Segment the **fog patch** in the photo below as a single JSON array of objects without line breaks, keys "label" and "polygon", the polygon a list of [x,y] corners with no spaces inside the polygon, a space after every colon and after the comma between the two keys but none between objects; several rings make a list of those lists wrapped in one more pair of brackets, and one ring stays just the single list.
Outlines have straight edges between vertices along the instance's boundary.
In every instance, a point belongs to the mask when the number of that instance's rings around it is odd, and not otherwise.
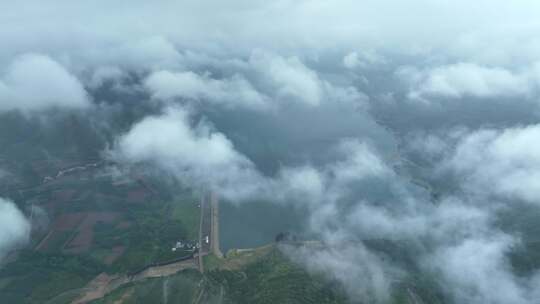
[{"label": "fog patch", "polygon": [[493,129],[485,129],[469,133],[458,142],[455,152],[448,157],[443,169],[450,170],[468,181],[462,185],[468,192],[486,195],[496,195],[507,198],[515,198],[536,204],[540,201],[540,194],[538,184],[540,176],[540,146],[535,144],[535,140],[540,134],[540,126],[536,125],[511,128],[501,130]]},{"label": "fog patch", "polygon": [[27,54],[16,58],[7,68],[0,77],[0,110],[6,111],[13,110],[31,111],[57,107],[66,108],[86,108],[89,104],[89,98],[82,85],[75,76],[71,74],[62,66],[57,62],[47,56],[34,54]]},{"label": "fog patch", "polygon": [[538,96],[540,85],[540,78],[538,72],[538,64],[524,71],[519,71],[515,72],[501,67],[487,67],[472,63],[457,63],[453,64],[433,67],[425,70],[420,70],[413,68],[402,68],[397,72],[400,77],[410,83],[411,88],[408,94],[409,99],[430,103],[430,98],[437,98],[457,99],[467,97],[483,98],[506,97],[514,97],[529,98],[534,96]]},{"label": "fog patch", "polygon": [[0,198],[0,261],[11,250],[16,248],[16,247],[24,244],[29,241],[30,223],[21,211],[17,207],[14,203],[4,198]]}]

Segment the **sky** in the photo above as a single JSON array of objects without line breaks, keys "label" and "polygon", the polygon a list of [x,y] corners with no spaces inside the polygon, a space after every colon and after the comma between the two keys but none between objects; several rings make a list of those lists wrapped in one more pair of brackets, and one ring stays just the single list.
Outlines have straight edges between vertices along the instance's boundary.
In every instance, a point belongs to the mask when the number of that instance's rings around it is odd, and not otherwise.
[{"label": "sky", "polygon": [[[531,0],[502,1],[379,0],[221,1],[93,1],[84,3],[62,0],[46,5],[41,1],[0,2],[0,116],[19,111],[21,121],[49,121],[52,111],[74,113],[88,117],[110,139],[99,154],[125,168],[149,163],[170,177],[191,186],[212,188],[232,203],[243,204],[255,199],[271,200],[278,204],[293,204],[309,209],[307,230],[331,246],[313,253],[284,248],[310,271],[324,271],[342,282],[352,298],[379,303],[386,301],[395,278],[407,277],[408,268],[390,263],[378,252],[354,240],[383,239],[407,243],[417,268],[433,277],[450,303],[537,303],[540,296],[534,287],[540,278],[535,270],[523,277],[513,272],[509,254],[526,246],[527,232],[507,229],[500,224],[501,220],[519,221],[519,210],[539,208],[540,155],[539,150],[540,60],[540,2]],[[0,217],[14,213],[13,221],[0,222],[0,252],[25,241],[28,221],[7,198],[0,201]],[[120,113],[136,113],[136,119],[125,125],[116,120]]]}]

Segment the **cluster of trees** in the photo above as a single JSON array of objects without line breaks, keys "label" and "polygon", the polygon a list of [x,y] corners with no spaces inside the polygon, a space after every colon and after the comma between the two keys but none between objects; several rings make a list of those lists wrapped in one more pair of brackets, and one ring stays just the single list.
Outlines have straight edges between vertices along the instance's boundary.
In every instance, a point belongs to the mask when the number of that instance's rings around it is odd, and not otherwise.
[{"label": "cluster of trees", "polygon": [[276,249],[256,262],[249,264],[242,269],[233,271],[227,270],[214,270],[208,273],[210,280],[216,284],[222,284],[226,290],[227,300],[231,303],[248,303],[252,304],[265,303],[313,303],[324,304],[329,303],[338,304],[347,302],[344,290],[337,282],[310,275],[301,267],[293,263]]}]

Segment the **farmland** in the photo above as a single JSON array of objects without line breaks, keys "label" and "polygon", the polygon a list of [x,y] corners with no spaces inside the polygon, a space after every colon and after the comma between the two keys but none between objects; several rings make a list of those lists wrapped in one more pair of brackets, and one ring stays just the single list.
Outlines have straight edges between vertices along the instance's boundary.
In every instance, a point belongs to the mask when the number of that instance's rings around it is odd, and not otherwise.
[{"label": "farmland", "polygon": [[[191,254],[190,250],[171,251],[171,247],[179,240],[195,240],[198,229],[199,210],[193,193],[185,189],[169,195],[157,194],[153,188],[155,181],[140,175],[135,176],[128,180],[119,182],[110,176],[102,174],[103,168],[93,167],[87,170],[77,171],[34,186],[9,190],[16,193],[16,203],[24,210],[28,210],[33,221],[43,224],[35,225],[31,233],[31,244],[23,250],[10,254],[13,261],[0,269],[0,297],[12,303],[43,303],[51,299],[59,303],[75,296],[69,292],[84,286],[100,273],[124,273],[138,270],[147,265],[171,260]],[[45,176],[66,167],[67,163],[55,168],[51,163]],[[37,167],[48,167],[35,162]]]}]

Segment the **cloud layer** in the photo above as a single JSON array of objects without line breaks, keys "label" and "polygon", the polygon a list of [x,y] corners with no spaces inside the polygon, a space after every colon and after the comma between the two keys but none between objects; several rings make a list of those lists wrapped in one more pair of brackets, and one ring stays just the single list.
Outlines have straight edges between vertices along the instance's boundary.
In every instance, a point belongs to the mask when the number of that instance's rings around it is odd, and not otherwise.
[{"label": "cloud layer", "polygon": [[[99,0],[87,4],[64,0],[45,7],[38,1],[0,4],[2,22],[0,58],[0,115],[15,111],[37,113],[48,109],[65,110],[80,109],[110,139],[106,156],[122,166],[150,165],[176,180],[196,188],[213,188],[222,196],[239,204],[256,198],[306,207],[307,231],[329,246],[286,249],[310,270],[327,273],[344,283],[352,298],[376,302],[385,302],[396,284],[420,272],[432,277],[446,299],[454,303],[534,303],[538,275],[515,276],[508,255],[521,244],[521,232],[508,231],[496,224],[502,219],[509,220],[505,211],[524,202],[535,208],[540,200],[540,151],[535,143],[540,134],[538,124],[540,89],[540,3],[527,0],[509,1],[497,0],[464,1],[396,0],[280,1],[164,1],[159,4],[138,0],[125,4]],[[0,230],[0,254],[24,239],[29,226],[13,203],[1,200],[0,217],[7,227]],[[387,252],[368,246],[375,239],[398,244],[413,262],[400,264]]]}]

